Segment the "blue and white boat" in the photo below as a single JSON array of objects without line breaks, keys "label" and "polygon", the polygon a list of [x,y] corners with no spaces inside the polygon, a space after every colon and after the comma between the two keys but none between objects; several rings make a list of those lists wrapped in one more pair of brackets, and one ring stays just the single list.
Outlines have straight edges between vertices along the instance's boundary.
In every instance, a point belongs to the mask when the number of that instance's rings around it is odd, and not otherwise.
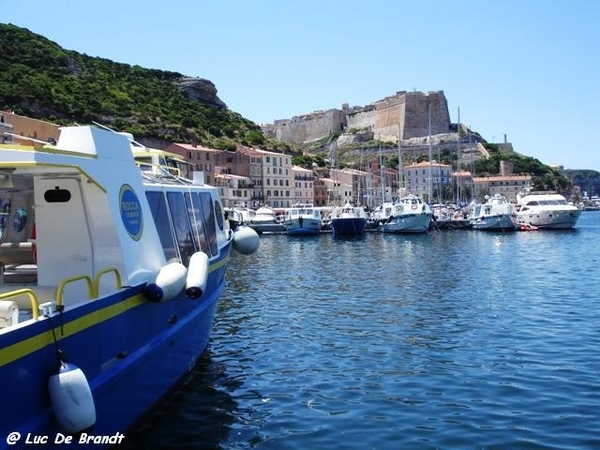
[{"label": "blue and white boat", "polygon": [[490,197],[486,194],[484,203],[478,203],[474,205],[470,218],[472,228],[477,230],[500,231],[515,231],[517,228],[515,214],[515,205],[509,202],[504,195],[497,193]]},{"label": "blue and white boat", "polygon": [[285,230],[288,235],[315,235],[320,233],[322,222],[320,211],[311,204],[297,204],[285,210],[284,221],[284,226]]},{"label": "blue and white boat", "polygon": [[21,448],[34,442],[48,446],[87,439],[87,444],[119,444],[127,430],[189,373],[207,346],[218,300],[224,288],[226,264],[232,246],[246,255],[257,249],[259,237],[248,226],[230,230],[217,189],[204,184],[200,173],[191,180],[184,178],[175,161],[167,153],[140,147],[128,136],[92,126],[63,127],[57,145],[0,145],[0,198],[4,211],[0,226],[0,384],[5,387],[0,418],[0,447]]},{"label": "blue and white boat", "polygon": [[330,219],[330,224],[334,235],[362,235],[365,231],[367,220],[367,216],[363,206],[355,206],[347,202],[343,207],[334,207],[331,212]]},{"label": "blue and white boat", "polygon": [[411,194],[392,202],[387,202],[382,205],[376,211],[379,222],[378,231],[386,233],[423,233],[428,231],[430,227],[433,215],[429,205],[418,196]]}]

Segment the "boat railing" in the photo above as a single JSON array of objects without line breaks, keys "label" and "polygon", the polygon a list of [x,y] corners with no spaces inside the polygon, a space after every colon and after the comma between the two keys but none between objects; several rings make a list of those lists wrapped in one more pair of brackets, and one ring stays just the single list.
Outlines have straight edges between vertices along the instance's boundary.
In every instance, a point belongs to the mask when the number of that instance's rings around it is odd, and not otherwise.
[{"label": "boat railing", "polygon": [[[97,299],[100,295],[100,284],[103,278],[108,274],[114,274],[115,283],[117,290],[122,289],[121,276],[117,268],[107,268],[97,272],[93,279],[87,275],[79,275],[63,279],[55,289],[51,286],[37,286],[29,288],[19,288],[0,293],[0,302],[5,301],[14,302],[20,311],[27,312],[30,308],[29,317],[35,320],[39,318],[40,314],[40,309],[46,311],[49,306],[53,304],[56,311],[63,311],[66,303],[65,298],[65,293],[68,287],[76,283],[83,282],[87,290],[87,298],[82,301]],[[47,303],[40,303],[40,294]]]},{"label": "boat railing", "polygon": [[80,275],[78,276],[70,277],[65,279],[60,282],[57,288],[56,297],[56,308],[59,312],[64,309],[64,295],[65,287],[69,284],[74,283],[80,281],[85,281],[88,291],[88,295],[89,299],[95,298],[94,293],[94,285],[92,279],[87,275]]},{"label": "boat railing", "polygon": [[33,319],[37,319],[39,316],[39,301],[36,294],[32,289],[27,288],[23,288],[0,294],[0,301],[11,300],[15,299],[19,297],[25,296],[29,299],[31,306]]},{"label": "boat railing", "polygon": [[119,271],[115,268],[109,268],[98,271],[96,274],[93,281],[93,285],[94,293],[93,291],[94,298],[99,297],[100,293],[100,282],[102,277],[107,274],[111,273],[115,273],[116,288],[120,290],[122,286],[121,277]]}]

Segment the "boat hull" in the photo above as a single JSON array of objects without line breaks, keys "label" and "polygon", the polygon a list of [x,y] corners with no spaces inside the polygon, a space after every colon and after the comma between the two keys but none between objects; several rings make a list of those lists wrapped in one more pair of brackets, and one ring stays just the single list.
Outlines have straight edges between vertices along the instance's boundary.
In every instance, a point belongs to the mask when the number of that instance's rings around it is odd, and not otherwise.
[{"label": "boat hull", "polygon": [[334,235],[359,235],[365,232],[367,222],[366,218],[359,218],[351,217],[349,218],[332,218],[330,224]]},{"label": "boat hull", "polygon": [[419,214],[408,214],[400,216],[396,216],[388,220],[381,223],[378,228],[379,231],[385,233],[420,233],[427,232],[429,229],[431,221],[431,214],[425,213],[421,213]]},{"label": "boat hull", "polygon": [[285,226],[281,223],[268,223],[252,222],[247,225],[253,229],[259,234],[266,233],[272,233],[281,232],[285,231]]},{"label": "boat hull", "polygon": [[514,217],[508,213],[504,215],[486,216],[475,219],[471,221],[472,228],[476,230],[491,231],[515,231],[517,228]]},{"label": "boat hull", "polygon": [[315,235],[320,233],[321,225],[320,220],[309,218],[305,218],[300,222],[296,219],[286,222],[285,226],[285,230],[288,235]]},{"label": "boat hull", "polygon": [[523,226],[535,227],[539,229],[570,229],[574,228],[581,214],[581,210],[575,209],[570,209],[568,210],[553,210],[532,212],[528,211],[523,213],[517,213],[516,220],[518,226],[525,225]]},{"label": "boat hull", "polygon": [[[143,297],[143,285],[130,287],[66,311],[60,316],[41,318],[36,322],[0,334],[0,377],[12,387],[6,393],[4,400],[15,406],[0,413],[0,434],[6,436],[14,431],[24,436],[48,436],[50,444],[62,432],[55,422],[47,392],[48,377],[56,363],[56,351],[58,347],[66,356],[68,361],[82,370],[90,386],[96,409],[96,422],[89,434],[107,436],[125,432],[180,381],[186,377],[207,346],[218,300],[224,288],[225,261],[230,248],[230,243],[223,251],[220,259],[212,263],[206,291],[199,299],[193,300],[182,294],[170,301],[151,303]],[[51,330],[53,326],[58,342],[54,346]],[[7,443],[3,439],[0,449]]]}]

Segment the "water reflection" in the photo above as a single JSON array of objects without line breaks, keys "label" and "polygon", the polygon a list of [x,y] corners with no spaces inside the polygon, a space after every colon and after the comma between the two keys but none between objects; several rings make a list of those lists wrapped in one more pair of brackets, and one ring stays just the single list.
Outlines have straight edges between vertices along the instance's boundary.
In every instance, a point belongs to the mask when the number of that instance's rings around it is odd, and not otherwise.
[{"label": "water reflection", "polygon": [[597,407],[600,402],[600,382],[598,378],[600,336],[596,325],[600,322],[600,280],[593,271],[600,260],[599,228],[584,226],[573,233],[490,233],[462,230],[407,236],[367,233],[361,240],[339,239],[330,234],[307,239],[292,239],[284,235],[262,237],[259,251],[250,258],[233,254],[227,274],[227,289],[218,308],[210,351],[194,384],[153,421],[140,444],[163,448],[175,441],[168,433],[180,434],[178,443],[195,448],[519,448],[592,448],[600,446]]}]

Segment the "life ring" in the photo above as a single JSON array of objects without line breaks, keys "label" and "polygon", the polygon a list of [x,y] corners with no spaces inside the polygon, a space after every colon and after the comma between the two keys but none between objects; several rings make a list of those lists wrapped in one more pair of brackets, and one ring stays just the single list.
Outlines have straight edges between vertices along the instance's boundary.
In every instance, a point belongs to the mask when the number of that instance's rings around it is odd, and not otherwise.
[{"label": "life ring", "polygon": [[412,204],[411,207],[411,209],[415,210],[416,208],[417,210],[417,205],[416,204]]}]

